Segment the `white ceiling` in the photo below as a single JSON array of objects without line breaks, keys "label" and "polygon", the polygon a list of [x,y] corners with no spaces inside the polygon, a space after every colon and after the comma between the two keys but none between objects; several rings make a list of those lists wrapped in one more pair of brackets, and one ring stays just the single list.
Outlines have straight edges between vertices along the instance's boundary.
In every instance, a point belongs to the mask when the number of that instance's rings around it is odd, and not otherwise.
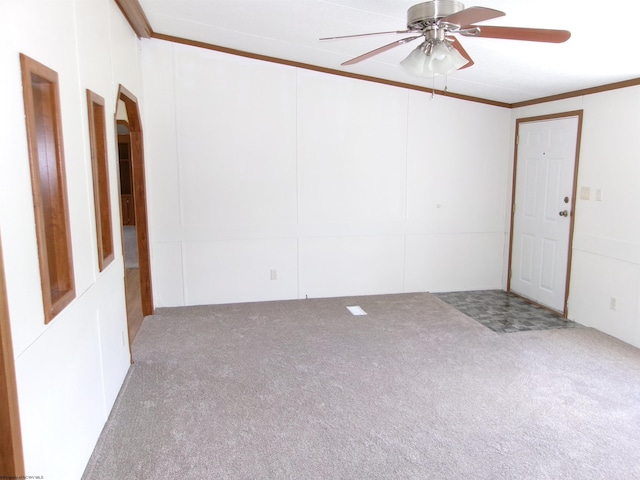
[{"label": "white ceiling", "polygon": [[323,37],[406,29],[406,10],[419,1],[413,0],[139,0],[154,32],[303,63],[442,90],[446,86],[449,92],[507,103],[515,103],[631,79],[640,78],[640,56],[638,52],[638,35],[632,20],[628,27],[622,19],[637,17],[638,4],[631,0],[621,0],[605,9],[601,1],[583,0],[481,0],[464,6],[482,6],[505,11],[507,16],[483,22],[488,25],[560,29],[571,30],[572,37],[564,44],[553,44],[480,38],[458,37],[476,64],[471,67],[434,80],[413,77],[399,67],[399,63],[420,41],[403,45],[352,66],[340,67],[342,62],[403,37],[399,34],[343,40],[318,41]]}]

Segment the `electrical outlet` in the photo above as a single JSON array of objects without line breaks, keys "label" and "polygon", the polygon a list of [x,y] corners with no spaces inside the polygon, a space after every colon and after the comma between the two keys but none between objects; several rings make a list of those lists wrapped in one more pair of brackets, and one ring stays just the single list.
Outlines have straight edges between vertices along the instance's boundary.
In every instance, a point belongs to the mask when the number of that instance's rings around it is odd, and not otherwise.
[{"label": "electrical outlet", "polygon": [[590,187],[583,186],[580,190],[580,199],[585,200],[590,200],[591,191]]},{"label": "electrical outlet", "polygon": [[617,298],[615,297],[610,297],[609,307],[610,309],[615,311],[617,308]]},{"label": "electrical outlet", "polygon": [[273,269],[271,269],[270,272],[270,280],[277,280],[277,270]]}]

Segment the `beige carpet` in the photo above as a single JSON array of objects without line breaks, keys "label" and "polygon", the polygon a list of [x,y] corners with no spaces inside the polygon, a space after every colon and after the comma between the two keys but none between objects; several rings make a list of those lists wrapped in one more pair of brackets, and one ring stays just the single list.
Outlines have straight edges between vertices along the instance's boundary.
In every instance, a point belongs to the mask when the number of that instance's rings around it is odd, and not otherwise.
[{"label": "beige carpet", "polygon": [[[352,298],[307,300],[166,309],[146,318],[133,346],[134,362],[84,476],[86,480],[123,478],[144,479],[623,479],[640,478],[640,351],[590,328],[530,332],[497,335],[430,294],[403,294]],[[351,316],[345,306],[360,305],[369,315]]]},{"label": "beige carpet", "polygon": [[139,262],[136,226],[123,226],[123,235],[124,257],[125,268],[129,269],[132,268],[139,268]]}]

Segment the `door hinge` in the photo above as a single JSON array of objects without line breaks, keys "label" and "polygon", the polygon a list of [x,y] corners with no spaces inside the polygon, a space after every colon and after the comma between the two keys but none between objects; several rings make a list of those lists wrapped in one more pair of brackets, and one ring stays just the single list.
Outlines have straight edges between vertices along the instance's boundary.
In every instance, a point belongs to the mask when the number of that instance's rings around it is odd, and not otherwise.
[{"label": "door hinge", "polygon": [[516,145],[519,145],[519,135],[517,135],[516,138]]}]

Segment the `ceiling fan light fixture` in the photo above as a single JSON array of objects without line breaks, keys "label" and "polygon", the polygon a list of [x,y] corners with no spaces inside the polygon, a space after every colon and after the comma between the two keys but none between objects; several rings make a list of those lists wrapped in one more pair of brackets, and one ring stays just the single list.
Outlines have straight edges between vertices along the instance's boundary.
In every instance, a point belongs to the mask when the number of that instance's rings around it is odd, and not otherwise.
[{"label": "ceiling fan light fixture", "polygon": [[429,69],[437,74],[444,75],[455,71],[465,66],[469,61],[465,58],[454,48],[446,42],[442,42],[435,46],[429,62]]},{"label": "ceiling fan light fixture", "polygon": [[423,44],[411,51],[411,52],[405,59],[400,62],[400,65],[409,73],[416,76],[426,76],[430,73],[427,70],[425,73],[425,67],[429,58],[423,50]]},{"label": "ceiling fan light fixture", "polygon": [[452,72],[467,64],[468,60],[463,57],[456,49],[452,47],[445,41],[435,43],[426,41],[411,52],[400,64],[406,71],[414,75],[425,77],[435,75],[444,75]]},{"label": "ceiling fan light fixture", "polygon": [[426,66],[427,70],[435,74],[439,74],[441,75],[446,74],[455,69],[454,67],[455,63],[455,59],[452,53],[453,49],[449,48],[444,42],[442,42],[435,45],[433,49]]}]

